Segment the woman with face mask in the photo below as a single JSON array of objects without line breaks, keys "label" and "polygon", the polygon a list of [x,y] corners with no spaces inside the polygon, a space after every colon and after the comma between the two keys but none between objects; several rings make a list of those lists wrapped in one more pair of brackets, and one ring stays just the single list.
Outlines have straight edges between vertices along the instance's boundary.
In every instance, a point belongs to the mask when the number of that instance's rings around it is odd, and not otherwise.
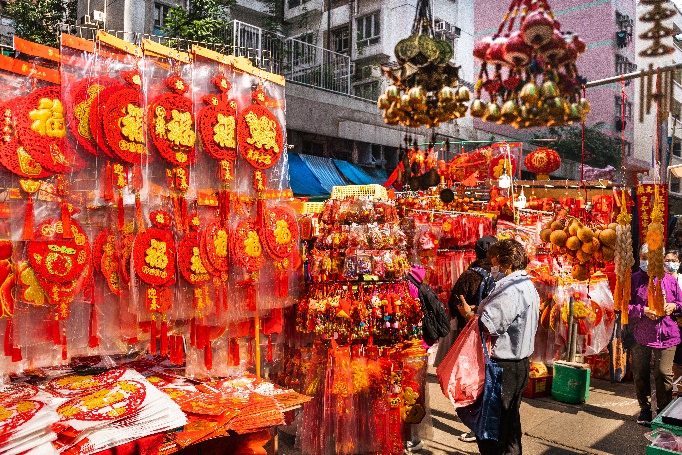
[{"label": "woman with face mask", "polygon": [[[659,316],[648,307],[648,288],[649,284],[648,265],[648,247],[645,243],[640,250],[640,269],[632,274],[632,299],[629,310],[629,324],[636,342],[632,349],[632,368],[636,394],[641,409],[637,420],[639,424],[650,426],[653,417],[650,403],[651,389],[651,359],[653,355],[653,371],[656,389],[657,413],[672,401],[673,364],[677,347],[680,343],[680,333],[676,318],[682,315],[682,291],[677,279],[667,272],[661,282],[665,297],[664,316]],[[666,267],[671,270],[675,268],[675,260],[679,268],[679,260],[668,254],[665,260]]]},{"label": "woman with face mask", "polygon": [[[680,263],[678,250],[668,250],[665,255],[664,260],[664,268],[666,273],[671,275],[676,278],[682,289],[682,274],[680,274]],[[673,362],[673,379],[675,380],[682,375],[682,343],[677,345]],[[678,327],[682,324],[682,317],[677,318]]]}]

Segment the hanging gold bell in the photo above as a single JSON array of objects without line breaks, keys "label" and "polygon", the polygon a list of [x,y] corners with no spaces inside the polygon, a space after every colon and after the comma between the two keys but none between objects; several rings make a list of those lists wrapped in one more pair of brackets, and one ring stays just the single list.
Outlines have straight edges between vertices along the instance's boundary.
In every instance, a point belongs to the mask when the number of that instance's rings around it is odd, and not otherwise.
[{"label": "hanging gold bell", "polygon": [[539,100],[538,88],[536,84],[532,82],[527,82],[522,88],[520,92],[520,98],[524,103],[528,105],[532,105],[536,104]]},{"label": "hanging gold bell", "polygon": [[483,101],[479,99],[475,99],[472,103],[470,109],[470,115],[476,118],[480,118],[484,116],[487,110],[487,104]]},{"label": "hanging gold bell", "polygon": [[468,88],[464,86],[462,86],[457,90],[456,99],[457,101],[461,103],[465,103],[469,101],[471,97],[471,94]]},{"label": "hanging gold bell", "polygon": [[377,107],[382,110],[383,110],[387,109],[390,105],[390,103],[386,95],[382,94],[383,95],[380,95],[377,101]]},{"label": "hanging gold bell", "polygon": [[559,91],[557,85],[552,81],[547,81],[542,84],[540,91],[540,94],[543,99],[554,98],[559,96]]},{"label": "hanging gold bell", "polygon": [[512,100],[507,100],[503,105],[500,112],[501,112],[500,118],[497,123],[506,124],[510,124],[514,122],[518,117],[518,108],[516,102]]},{"label": "hanging gold bell", "polygon": [[390,103],[398,100],[400,96],[400,90],[395,85],[391,85],[389,86],[388,86],[385,92],[386,97]]},{"label": "hanging gold bell", "polygon": [[501,118],[501,111],[499,105],[495,102],[490,102],[486,108],[485,114],[483,118],[485,121],[496,122]]},{"label": "hanging gold bell", "polygon": [[585,114],[589,113],[591,109],[591,106],[588,100],[584,98],[581,98],[579,102],[579,106],[582,112]]}]

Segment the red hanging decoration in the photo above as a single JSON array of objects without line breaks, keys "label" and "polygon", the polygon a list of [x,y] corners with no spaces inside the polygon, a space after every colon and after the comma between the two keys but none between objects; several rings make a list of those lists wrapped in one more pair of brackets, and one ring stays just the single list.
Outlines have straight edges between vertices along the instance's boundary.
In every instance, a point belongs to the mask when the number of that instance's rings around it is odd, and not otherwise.
[{"label": "red hanging decoration", "polygon": [[96,156],[104,154],[98,148],[90,123],[90,116],[93,106],[99,98],[99,95],[107,88],[119,85],[117,80],[104,76],[100,76],[95,78],[85,78],[78,81],[70,87],[70,105],[67,111],[68,125],[72,135],[80,146],[89,153]]}]

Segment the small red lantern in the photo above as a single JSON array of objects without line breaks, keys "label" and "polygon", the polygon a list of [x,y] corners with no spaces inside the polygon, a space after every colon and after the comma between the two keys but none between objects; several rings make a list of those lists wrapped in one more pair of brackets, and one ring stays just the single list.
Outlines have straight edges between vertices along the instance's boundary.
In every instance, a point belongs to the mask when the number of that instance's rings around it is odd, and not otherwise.
[{"label": "small red lantern", "polygon": [[536,180],[549,180],[549,174],[559,169],[561,163],[561,159],[559,155],[555,150],[543,147],[540,147],[526,156],[524,163],[527,169],[531,172],[536,173]]}]

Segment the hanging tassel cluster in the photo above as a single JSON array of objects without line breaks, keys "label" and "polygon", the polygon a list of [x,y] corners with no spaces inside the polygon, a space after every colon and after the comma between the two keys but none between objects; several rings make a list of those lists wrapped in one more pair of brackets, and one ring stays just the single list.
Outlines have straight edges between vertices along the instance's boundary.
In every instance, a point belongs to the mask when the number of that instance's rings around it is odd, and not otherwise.
[{"label": "hanging tassel cluster", "polygon": [[113,170],[110,162],[107,162],[104,170],[103,189],[103,193],[104,200],[108,203],[112,203],[114,200],[113,174]]},{"label": "hanging tassel cluster", "polygon": [[73,238],[73,234],[71,226],[71,220],[69,208],[69,205],[65,197],[61,204],[61,215],[63,231],[63,238]]},{"label": "hanging tassel cluster", "polygon": [[29,193],[27,200],[25,211],[24,224],[22,238],[24,240],[34,240],[34,203],[33,198]]}]

